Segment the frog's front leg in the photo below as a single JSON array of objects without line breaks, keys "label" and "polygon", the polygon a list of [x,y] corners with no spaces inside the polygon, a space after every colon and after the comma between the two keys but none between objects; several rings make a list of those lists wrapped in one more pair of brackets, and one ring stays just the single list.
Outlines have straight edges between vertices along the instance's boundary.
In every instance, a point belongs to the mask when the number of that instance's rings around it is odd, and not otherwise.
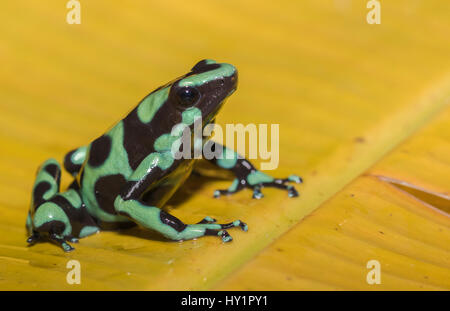
[{"label": "frog's front leg", "polygon": [[259,199],[263,197],[261,190],[261,188],[268,187],[272,187],[285,190],[288,192],[289,197],[296,197],[299,195],[294,186],[286,184],[290,182],[302,183],[302,178],[296,175],[291,175],[286,178],[275,178],[258,170],[247,160],[241,157],[234,151],[213,141],[207,141],[208,148],[217,154],[221,153],[222,154],[208,161],[222,168],[232,171],[236,177],[228,189],[218,190],[214,191],[214,197],[218,197],[221,195],[228,195],[233,194],[245,188],[249,188],[253,190],[253,198]]},{"label": "frog's front leg", "polygon": [[162,170],[158,167],[149,168],[148,163],[150,162],[144,160],[143,162],[130,177],[122,193],[115,198],[114,207],[118,214],[123,215],[146,228],[154,230],[160,233],[171,240],[187,240],[209,235],[218,236],[225,242],[233,240],[226,230],[233,227],[241,227],[242,230],[247,231],[247,225],[239,220],[224,224],[217,224],[214,219],[210,217],[206,217],[197,224],[186,224],[179,219],[155,206],[151,206],[147,204],[140,199],[145,190],[154,182],[160,179],[163,174]]}]

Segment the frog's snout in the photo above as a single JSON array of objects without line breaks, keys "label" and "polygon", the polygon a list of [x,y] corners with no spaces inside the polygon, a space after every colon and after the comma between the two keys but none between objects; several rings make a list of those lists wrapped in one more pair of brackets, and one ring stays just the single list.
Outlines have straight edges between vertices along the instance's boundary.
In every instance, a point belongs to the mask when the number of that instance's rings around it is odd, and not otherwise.
[{"label": "frog's snout", "polygon": [[228,90],[228,94],[225,95],[228,96],[232,94],[237,88],[238,82],[238,72],[236,68],[232,65],[227,63],[223,63],[221,64],[220,65],[220,73],[217,75],[221,76],[220,83],[220,87],[224,89],[224,90]]},{"label": "frog's snout", "polygon": [[209,79],[217,81],[216,88],[218,86],[223,87],[230,90],[230,94],[236,90],[238,81],[238,74],[237,70],[233,65],[226,63],[217,63],[216,61],[209,59],[205,59],[198,62],[191,70],[192,74],[200,75],[206,73],[210,73]]},{"label": "frog's snout", "polygon": [[230,78],[231,84],[232,85],[232,89],[230,93],[231,94],[237,89],[238,79],[238,73],[236,69],[234,73]]}]

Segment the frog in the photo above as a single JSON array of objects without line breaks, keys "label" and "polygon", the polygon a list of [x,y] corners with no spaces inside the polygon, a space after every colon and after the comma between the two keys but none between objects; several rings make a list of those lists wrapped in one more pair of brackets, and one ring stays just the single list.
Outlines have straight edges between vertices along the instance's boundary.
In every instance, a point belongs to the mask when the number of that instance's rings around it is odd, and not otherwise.
[{"label": "frog", "polygon": [[[78,243],[80,239],[105,230],[119,230],[136,226],[157,232],[167,240],[180,241],[195,239],[205,236],[217,236],[224,242],[230,242],[232,238],[228,231],[234,227],[248,232],[248,225],[240,220],[220,224],[213,217],[207,216],[196,223],[187,224],[162,208],[195,169],[198,158],[179,158],[174,155],[172,148],[174,141],[181,136],[174,129],[192,129],[196,120],[201,120],[203,128],[209,124],[214,124],[216,116],[228,97],[236,91],[238,79],[237,69],[231,64],[205,59],[195,64],[189,72],[157,88],[141,100],[125,117],[114,124],[104,133],[86,145],[73,149],[64,156],[63,167],[74,179],[64,192],[60,190],[62,168],[60,163],[53,158],[44,161],[38,168],[33,186],[30,206],[25,225],[29,235],[27,242],[30,246],[44,240],[60,246],[66,253],[75,249],[70,243]],[[265,187],[273,187],[287,191],[290,198],[300,195],[291,183],[302,183],[301,177],[293,174],[286,178],[275,178],[259,170],[249,161],[233,150],[208,138],[201,140],[202,146],[209,144],[209,149],[219,151],[219,156],[207,160],[218,168],[226,170],[235,176],[229,188],[214,191],[213,197],[218,198],[224,195],[232,195],[246,188],[253,191],[253,198],[258,199],[263,197],[261,189]]]}]

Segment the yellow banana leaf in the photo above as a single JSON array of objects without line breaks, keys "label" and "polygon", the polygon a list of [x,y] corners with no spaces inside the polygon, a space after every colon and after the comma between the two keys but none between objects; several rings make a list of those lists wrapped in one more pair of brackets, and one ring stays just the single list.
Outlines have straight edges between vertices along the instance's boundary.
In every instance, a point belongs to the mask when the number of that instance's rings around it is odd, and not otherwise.
[{"label": "yellow banana leaf", "polygon": [[[177,1],[81,1],[81,24],[67,24],[65,1],[34,1],[17,0],[2,3],[0,13],[0,108],[0,289],[43,290],[65,289],[119,290],[138,289],[160,290],[193,289],[449,289],[449,157],[450,41],[450,3],[445,0],[381,2],[381,24],[368,24],[366,1],[337,0],[321,1]],[[235,123],[280,124],[280,163],[276,170],[268,173],[281,178],[293,173],[301,175],[306,183],[297,186],[301,196],[290,200],[284,192],[263,188],[265,196],[262,200],[251,199],[251,191],[242,191],[234,196],[212,199],[213,190],[230,186],[230,181],[192,177],[167,206],[170,212],[187,223],[197,222],[205,216],[212,216],[223,222],[241,218],[249,224],[249,231],[230,230],[234,242],[223,244],[215,236],[182,242],[167,242],[150,232],[140,229],[101,233],[80,240],[74,252],[66,253],[48,242],[27,247],[25,223],[35,172],[40,163],[52,156],[61,160],[67,151],[91,141],[136,105],[141,98],[158,86],[188,71],[196,61],[209,58],[234,64],[239,70],[239,88],[225,105],[217,120],[219,124]],[[66,280],[69,260],[79,260],[81,267],[81,284],[68,284]],[[381,284],[368,285],[368,260],[377,260],[381,265]],[[67,186],[72,180],[64,173],[62,185]]]},{"label": "yellow banana leaf", "polygon": [[[450,172],[450,107],[445,113],[406,143],[402,144],[363,176],[359,177],[262,252],[218,285],[219,289],[263,290],[275,283],[278,289],[317,290],[397,290],[450,290],[450,197],[444,189],[448,189]],[[380,284],[369,284],[366,279],[372,267],[367,268],[367,263],[375,259],[380,265]]]}]

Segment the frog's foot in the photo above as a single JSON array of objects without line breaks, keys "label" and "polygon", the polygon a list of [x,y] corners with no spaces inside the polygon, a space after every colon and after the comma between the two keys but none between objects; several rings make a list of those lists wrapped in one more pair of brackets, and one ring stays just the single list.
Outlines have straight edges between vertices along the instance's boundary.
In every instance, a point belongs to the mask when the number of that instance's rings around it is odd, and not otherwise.
[{"label": "frog's foot", "polygon": [[27,239],[27,242],[30,246],[36,244],[41,238],[40,234],[39,233],[39,232],[34,231],[36,232],[33,232],[31,236]]},{"label": "frog's foot", "polygon": [[235,227],[239,227],[244,231],[248,231],[248,225],[240,220],[236,220],[232,222],[223,224],[217,224],[215,219],[208,216],[198,223],[194,225],[188,225],[188,227],[197,228],[205,228],[206,230],[210,229],[212,230],[216,230],[229,229]]},{"label": "frog's foot", "polygon": [[49,237],[51,241],[56,243],[57,244],[66,252],[70,252],[74,250],[76,248],[74,248],[69,244],[66,241],[62,236],[55,234],[50,234],[50,236]]},{"label": "frog's foot", "polygon": [[247,224],[239,220],[237,220],[232,222],[224,224],[215,224],[208,226],[205,230],[204,235],[207,236],[220,236],[223,242],[228,242],[232,241],[232,238],[226,229],[232,228],[235,227],[239,227],[244,231],[248,231],[248,227]]},{"label": "frog's foot", "polygon": [[300,176],[295,175],[291,175],[287,178],[280,179],[278,178],[273,178],[261,172],[257,171],[258,178],[251,177],[250,174],[244,178],[236,178],[228,189],[220,190],[216,190],[214,193],[214,197],[219,197],[222,195],[230,195],[235,193],[245,188],[253,189],[253,198],[260,199],[264,197],[261,191],[261,188],[268,187],[272,187],[285,190],[287,191],[289,197],[295,197],[299,196],[298,192],[293,185],[287,185],[287,183],[292,182],[299,184],[303,182]]},{"label": "frog's foot", "polygon": [[224,243],[232,241],[233,239],[229,233],[225,230],[218,230],[210,229],[206,229],[205,232],[205,236],[217,236],[221,237],[221,238]]}]

